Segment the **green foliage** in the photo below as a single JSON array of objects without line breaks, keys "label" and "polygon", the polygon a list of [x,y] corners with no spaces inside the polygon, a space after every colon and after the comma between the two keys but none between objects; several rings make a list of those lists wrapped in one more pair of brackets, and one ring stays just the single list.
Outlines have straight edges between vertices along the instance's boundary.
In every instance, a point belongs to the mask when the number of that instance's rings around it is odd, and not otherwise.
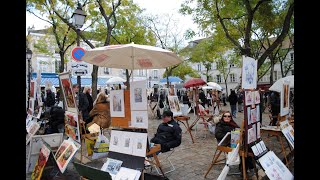
[{"label": "green foliage", "polygon": [[[223,37],[230,42],[232,42],[235,52],[251,56],[259,61],[260,66],[265,60],[266,56],[262,56],[266,41],[271,37],[279,38],[285,25],[284,20],[289,11],[289,7],[293,4],[293,0],[282,0],[266,1],[256,0],[232,1],[214,0],[210,1],[206,0],[186,0],[181,4],[180,13],[187,15],[192,15],[194,22],[198,24],[200,28],[207,36],[211,36],[214,34],[219,37]],[[290,31],[293,31],[293,17],[290,20]],[[247,10],[249,6],[251,10]],[[267,48],[269,48],[272,42]],[[252,16],[252,21],[250,20]]]},{"label": "green foliage", "polygon": [[[169,76],[177,76],[181,78],[182,80],[186,80],[185,79],[187,75],[191,77],[198,78],[200,78],[200,74],[199,74],[193,69],[192,68],[185,60],[184,62],[180,64],[175,68],[172,70],[172,74]],[[167,77],[167,71],[165,71],[163,76],[164,78]]]}]

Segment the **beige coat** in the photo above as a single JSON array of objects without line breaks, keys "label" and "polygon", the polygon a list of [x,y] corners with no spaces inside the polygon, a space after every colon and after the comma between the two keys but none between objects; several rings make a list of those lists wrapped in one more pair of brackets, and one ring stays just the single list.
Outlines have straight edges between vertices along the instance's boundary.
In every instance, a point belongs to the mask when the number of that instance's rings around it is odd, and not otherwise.
[{"label": "beige coat", "polygon": [[89,114],[93,119],[93,121],[92,122],[88,124],[88,128],[91,124],[95,123],[101,127],[102,128],[109,128],[111,124],[110,108],[110,104],[111,103],[107,102],[106,97],[100,96],[99,96],[95,104]]}]

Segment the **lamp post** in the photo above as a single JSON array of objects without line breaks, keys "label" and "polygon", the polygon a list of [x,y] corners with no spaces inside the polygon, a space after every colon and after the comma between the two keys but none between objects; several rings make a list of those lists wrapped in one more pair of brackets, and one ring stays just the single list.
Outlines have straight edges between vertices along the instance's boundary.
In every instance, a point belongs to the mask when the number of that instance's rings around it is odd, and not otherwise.
[{"label": "lamp post", "polygon": [[[77,8],[73,14],[71,18],[73,19],[73,24],[77,29],[77,46],[80,47],[80,38],[79,40],[80,27],[81,29],[83,25],[85,20],[86,15],[82,9],[82,7],[80,3],[78,3],[78,7]],[[77,78],[77,83],[79,87],[79,94],[81,91],[81,76],[78,75]]]},{"label": "lamp post", "polygon": [[26,50],[26,58],[28,62],[27,66],[28,68],[27,73],[28,71],[28,81],[27,86],[28,86],[27,90],[28,90],[27,96],[27,100],[28,104],[27,103],[27,108],[29,108],[29,104],[30,90],[31,74],[31,65],[32,53],[33,53],[28,47]]}]

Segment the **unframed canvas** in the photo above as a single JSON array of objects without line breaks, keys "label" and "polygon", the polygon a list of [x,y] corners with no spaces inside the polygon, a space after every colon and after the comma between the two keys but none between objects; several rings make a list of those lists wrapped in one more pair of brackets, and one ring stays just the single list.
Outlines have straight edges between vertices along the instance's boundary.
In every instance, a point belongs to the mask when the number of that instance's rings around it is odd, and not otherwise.
[{"label": "unframed canvas", "polygon": [[131,111],[131,126],[129,127],[142,128],[147,129],[148,127],[148,112],[146,111]]},{"label": "unframed canvas", "polygon": [[257,62],[255,59],[248,57],[243,56],[242,73],[242,88],[245,89],[255,89],[257,86]]},{"label": "unframed canvas", "polygon": [[177,96],[168,96],[168,100],[170,109],[172,112],[174,116],[181,115],[182,115],[181,106],[180,108],[179,100]]}]

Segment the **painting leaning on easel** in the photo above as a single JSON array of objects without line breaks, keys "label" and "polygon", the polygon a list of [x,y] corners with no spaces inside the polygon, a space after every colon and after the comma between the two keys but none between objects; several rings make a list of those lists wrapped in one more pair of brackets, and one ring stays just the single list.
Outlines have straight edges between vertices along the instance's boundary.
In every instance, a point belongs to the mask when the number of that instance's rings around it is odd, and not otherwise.
[{"label": "painting leaning on easel", "polygon": [[281,92],[281,105],[280,114],[281,116],[285,116],[285,115],[289,114],[289,83],[290,83],[289,81],[285,81],[283,84],[283,86]]}]

